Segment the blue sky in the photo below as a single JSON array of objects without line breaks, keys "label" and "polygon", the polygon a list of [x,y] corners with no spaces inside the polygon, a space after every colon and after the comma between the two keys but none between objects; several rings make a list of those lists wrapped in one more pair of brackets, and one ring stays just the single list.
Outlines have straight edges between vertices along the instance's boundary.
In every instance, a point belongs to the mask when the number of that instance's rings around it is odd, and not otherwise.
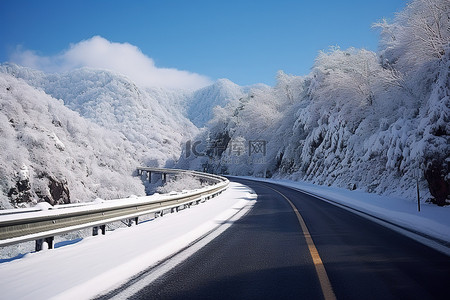
[{"label": "blue sky", "polygon": [[[227,78],[240,85],[259,83],[274,84],[277,70],[281,70],[293,75],[307,75],[319,50],[326,50],[331,46],[365,48],[376,52],[378,43],[378,32],[370,27],[375,22],[384,18],[392,20],[395,14],[407,4],[405,0],[352,1],[348,0],[296,1],[277,0],[273,1],[235,1],[191,0],[187,1],[169,0],[165,1],[69,0],[0,0],[0,62],[13,61],[24,64],[31,61],[36,63],[32,67],[41,67],[47,71],[53,69],[48,66],[50,60],[54,70],[59,70],[53,65],[62,60],[62,55],[80,42],[99,36],[104,39],[103,47],[124,44],[133,46],[151,61],[155,68],[168,68],[187,71],[204,79],[215,80],[219,78]],[[33,59],[24,59],[24,53],[33,54]],[[110,55],[110,61],[123,59]],[[85,47],[83,51],[89,51],[89,47]]]}]

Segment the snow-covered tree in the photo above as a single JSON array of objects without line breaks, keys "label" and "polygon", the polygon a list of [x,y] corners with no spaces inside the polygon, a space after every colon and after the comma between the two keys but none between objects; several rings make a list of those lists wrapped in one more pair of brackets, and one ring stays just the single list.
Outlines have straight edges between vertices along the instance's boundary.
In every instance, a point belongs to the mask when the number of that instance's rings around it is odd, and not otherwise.
[{"label": "snow-covered tree", "polygon": [[450,3],[446,0],[414,0],[407,4],[406,8],[397,14],[395,22],[391,24],[384,20],[375,25],[382,29],[381,36],[381,43],[383,62],[398,65],[398,69],[408,70],[412,70],[426,62],[432,60],[441,60],[445,58],[446,54],[449,50],[450,40]]},{"label": "snow-covered tree", "polygon": [[418,139],[413,142],[414,148],[413,154],[418,165],[422,165],[432,194],[438,203],[442,205],[450,193],[449,164],[450,130],[448,125],[450,121],[449,110],[450,106],[449,93],[450,27],[450,2],[446,0],[416,0],[409,3],[405,9],[398,14],[394,23],[388,24],[385,20],[376,25],[382,28],[381,37],[381,55],[382,63],[390,69],[399,74],[397,82],[409,92],[407,96],[413,96],[413,101],[417,102],[420,120],[417,131]]}]

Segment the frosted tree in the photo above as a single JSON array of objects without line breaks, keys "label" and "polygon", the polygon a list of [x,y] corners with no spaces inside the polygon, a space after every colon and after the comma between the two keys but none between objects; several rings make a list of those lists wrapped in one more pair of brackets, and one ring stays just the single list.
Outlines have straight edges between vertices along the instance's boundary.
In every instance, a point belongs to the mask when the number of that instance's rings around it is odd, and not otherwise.
[{"label": "frosted tree", "polygon": [[404,33],[401,37],[409,48],[409,53],[417,58],[423,57],[425,59],[443,59],[449,49],[450,37],[450,2],[446,0],[416,0],[409,4],[406,9],[399,14],[399,21],[402,25]]},{"label": "frosted tree", "polygon": [[[339,88],[340,92],[339,94],[345,96],[350,96],[354,99],[357,98],[362,102],[372,105],[374,99],[373,86],[380,69],[375,53],[363,49],[359,50],[353,48],[343,51],[338,48],[332,48],[330,53],[320,52],[315,64],[314,71],[316,75],[323,79],[323,84],[328,85],[330,89]],[[324,89],[325,93],[333,92]],[[318,75],[319,72],[323,74]]]},{"label": "frosted tree", "polygon": [[375,25],[381,28],[381,58],[384,66],[396,74],[398,85],[403,87],[417,104],[417,109],[420,119],[417,130],[418,139],[411,145],[413,155],[417,165],[422,165],[431,193],[438,204],[443,205],[450,194],[449,164],[450,158],[450,129],[448,125],[450,121],[449,111],[450,103],[449,91],[450,31],[450,2],[446,0],[415,0],[408,4],[406,8],[398,14],[393,25],[383,21]]},{"label": "frosted tree", "polygon": [[382,28],[381,39],[382,55],[386,62],[393,64],[399,64],[399,67],[412,69],[428,61],[437,59],[440,60],[444,58],[449,50],[450,40],[450,2],[446,0],[415,0],[408,4],[407,7],[398,14],[394,24],[389,24],[385,19],[374,26]]}]

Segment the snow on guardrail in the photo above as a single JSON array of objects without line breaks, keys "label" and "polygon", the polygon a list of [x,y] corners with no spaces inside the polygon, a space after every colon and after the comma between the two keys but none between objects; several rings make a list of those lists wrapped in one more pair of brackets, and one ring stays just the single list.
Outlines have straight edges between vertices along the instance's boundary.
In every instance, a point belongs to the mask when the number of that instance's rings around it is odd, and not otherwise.
[{"label": "snow on guardrail", "polygon": [[136,218],[143,215],[179,207],[218,195],[227,188],[229,182],[226,178],[215,175],[191,171],[171,169],[137,168],[151,172],[164,172],[172,174],[179,173],[188,173],[194,176],[210,180],[216,183],[200,189],[167,194],[156,194],[149,196],[125,198],[105,201],[98,200],[87,203],[81,203],[49,207],[43,205],[29,209],[17,209],[2,212],[0,220],[0,246],[4,246],[32,240],[51,237],[59,234],[90,227],[94,227],[121,220]]}]

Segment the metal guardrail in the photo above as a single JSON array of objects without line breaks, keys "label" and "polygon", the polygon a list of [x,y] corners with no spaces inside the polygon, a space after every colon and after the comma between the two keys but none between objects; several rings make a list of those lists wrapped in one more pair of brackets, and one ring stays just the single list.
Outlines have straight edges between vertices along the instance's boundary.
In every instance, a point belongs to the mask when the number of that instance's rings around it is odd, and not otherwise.
[{"label": "metal guardrail", "polygon": [[153,167],[138,167],[137,170],[138,171],[138,175],[142,175],[145,171],[146,172],[151,176],[150,174],[153,173],[174,174],[188,174],[199,178],[213,183],[218,183],[228,179],[218,175],[200,172],[196,171],[177,169],[151,168]]},{"label": "metal guardrail", "polygon": [[144,172],[150,172],[166,174],[188,174],[207,181],[212,184],[199,190],[190,191],[179,194],[167,194],[111,200],[100,203],[89,203],[66,208],[62,205],[55,209],[40,211],[25,209],[22,213],[17,209],[14,214],[0,214],[0,246],[5,246],[33,240],[37,241],[36,250],[40,250],[38,244],[42,244],[43,239],[49,239],[52,244],[53,236],[77,230],[94,227],[94,234],[100,225],[104,234],[104,224],[125,220],[135,220],[137,225],[139,216],[154,213],[161,213],[165,211],[200,202],[216,196],[225,190],[229,183],[228,179],[220,176],[192,171],[172,169],[149,168],[139,167],[138,172],[140,176]]}]

